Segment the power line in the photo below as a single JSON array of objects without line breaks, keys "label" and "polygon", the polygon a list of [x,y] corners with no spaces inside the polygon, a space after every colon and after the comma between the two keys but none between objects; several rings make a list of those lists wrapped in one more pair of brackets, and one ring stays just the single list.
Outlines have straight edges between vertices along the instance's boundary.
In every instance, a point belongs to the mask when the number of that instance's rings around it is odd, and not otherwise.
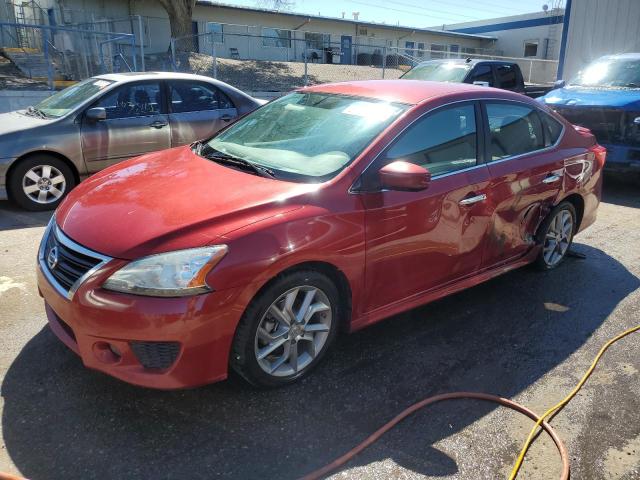
[{"label": "power line", "polygon": [[[400,5],[416,8],[424,9],[431,8],[429,5],[436,4],[447,7],[452,6],[457,6],[463,8],[468,8],[470,4],[463,4],[451,2],[431,1],[423,5],[419,5],[397,1],[388,0],[389,3],[394,3]],[[508,12],[512,14],[512,12],[509,8],[502,7],[500,11],[490,8],[486,8],[482,2],[474,0],[472,5],[481,7],[485,11],[490,11],[504,16],[508,16]]]},{"label": "power line", "polygon": [[[433,18],[447,18],[454,19],[461,16],[472,19],[478,19],[477,17],[473,17],[462,15],[458,15],[456,18],[447,13],[435,10],[432,11],[446,14],[444,15],[440,15],[424,14],[418,13],[414,11],[403,9],[394,8],[386,6],[379,5],[375,5],[369,2],[365,2],[356,0],[346,0],[350,3],[381,9],[394,11],[402,13],[406,13],[417,16]],[[392,1],[386,0],[390,3]]]}]

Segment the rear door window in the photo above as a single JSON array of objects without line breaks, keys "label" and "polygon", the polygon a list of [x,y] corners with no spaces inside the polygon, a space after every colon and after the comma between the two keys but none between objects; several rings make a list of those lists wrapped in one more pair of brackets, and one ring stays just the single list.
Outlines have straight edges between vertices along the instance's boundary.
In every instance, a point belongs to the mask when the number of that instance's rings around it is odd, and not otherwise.
[{"label": "rear door window", "polygon": [[233,104],[226,94],[214,86],[199,82],[183,81],[185,82],[173,82],[169,83],[171,112],[178,113],[204,111],[235,108]]},{"label": "rear door window", "polygon": [[563,125],[558,121],[554,118],[547,114],[539,111],[545,131],[545,145],[548,146],[554,145],[559,139],[563,129]]},{"label": "rear door window", "polygon": [[484,64],[480,64],[475,67],[470,77],[470,84],[476,81],[487,82],[490,86],[494,86],[494,80],[492,70],[490,65]]},{"label": "rear door window", "polygon": [[489,128],[490,142],[489,147],[490,161],[494,161],[509,157],[521,155],[536,151],[545,147],[545,138],[540,117],[536,109],[523,104],[505,101],[503,102],[486,102],[486,106]]},{"label": "rear door window", "polygon": [[498,87],[504,89],[515,89],[517,86],[517,77],[515,67],[512,65],[496,65],[496,73],[497,77]]}]

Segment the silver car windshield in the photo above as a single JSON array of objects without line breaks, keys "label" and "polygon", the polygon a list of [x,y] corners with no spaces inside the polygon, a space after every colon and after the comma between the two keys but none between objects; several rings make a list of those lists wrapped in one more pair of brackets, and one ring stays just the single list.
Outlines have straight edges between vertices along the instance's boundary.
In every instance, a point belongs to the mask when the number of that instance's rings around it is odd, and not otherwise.
[{"label": "silver car windshield", "polygon": [[297,92],[285,96],[266,105],[246,116],[208,142],[208,149],[241,159],[275,171],[278,177],[295,181],[324,181],[336,175],[360,153],[370,142],[407,109],[407,105],[356,97],[318,93],[307,93]]},{"label": "silver car windshield", "polygon": [[90,78],[69,87],[47,98],[35,106],[35,109],[40,111],[48,117],[52,117],[57,118],[65,115],[76,108],[79,105],[110,85],[114,83],[113,81],[93,78]]},{"label": "silver car windshield", "polygon": [[609,58],[597,60],[590,64],[571,81],[569,85],[586,86],[615,87],[640,88],[640,59],[635,58],[631,59],[620,58],[614,59]]},{"label": "silver car windshield", "polygon": [[404,79],[448,82],[453,82],[457,83],[463,81],[467,73],[471,68],[470,64],[455,62],[428,62],[418,65],[404,74],[401,78]]}]

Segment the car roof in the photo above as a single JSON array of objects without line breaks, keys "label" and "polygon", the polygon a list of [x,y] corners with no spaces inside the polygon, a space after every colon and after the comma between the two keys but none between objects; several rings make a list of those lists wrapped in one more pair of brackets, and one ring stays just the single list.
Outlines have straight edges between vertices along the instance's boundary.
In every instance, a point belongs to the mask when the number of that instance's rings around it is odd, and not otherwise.
[{"label": "car roof", "polygon": [[433,63],[447,63],[462,64],[475,65],[479,63],[504,64],[512,65],[516,62],[512,62],[501,60],[483,59],[473,58],[467,58],[463,59],[437,59],[427,60],[419,63],[418,65],[428,64]]},{"label": "car roof", "polygon": [[211,82],[216,80],[207,76],[175,72],[127,72],[123,73],[115,73],[99,75],[94,77],[95,78],[121,82],[123,81],[140,80],[156,80],[179,79],[186,79],[207,81]]},{"label": "car roof", "polygon": [[[325,84],[299,89],[299,91],[337,94],[362,97],[414,105],[435,97],[458,93],[481,93],[489,91],[486,87],[462,83],[451,83],[416,80],[408,80],[399,79],[395,80],[377,80],[357,81]],[[491,89],[490,94],[495,97],[496,93],[501,94],[502,90]]]},{"label": "car roof", "polygon": [[601,59],[640,59],[640,53],[634,52],[631,52],[627,53],[623,53],[606,55],[600,58]]}]

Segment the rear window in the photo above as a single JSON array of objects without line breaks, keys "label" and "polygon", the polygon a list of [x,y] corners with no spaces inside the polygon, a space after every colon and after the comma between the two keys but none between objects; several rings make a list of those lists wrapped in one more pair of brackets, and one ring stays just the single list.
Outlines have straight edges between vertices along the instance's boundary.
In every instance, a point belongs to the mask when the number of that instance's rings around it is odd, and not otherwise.
[{"label": "rear window", "polygon": [[554,145],[559,139],[563,129],[563,125],[558,121],[549,115],[543,112],[539,112],[542,119],[542,122],[545,130],[546,136],[545,142],[546,146]]}]

